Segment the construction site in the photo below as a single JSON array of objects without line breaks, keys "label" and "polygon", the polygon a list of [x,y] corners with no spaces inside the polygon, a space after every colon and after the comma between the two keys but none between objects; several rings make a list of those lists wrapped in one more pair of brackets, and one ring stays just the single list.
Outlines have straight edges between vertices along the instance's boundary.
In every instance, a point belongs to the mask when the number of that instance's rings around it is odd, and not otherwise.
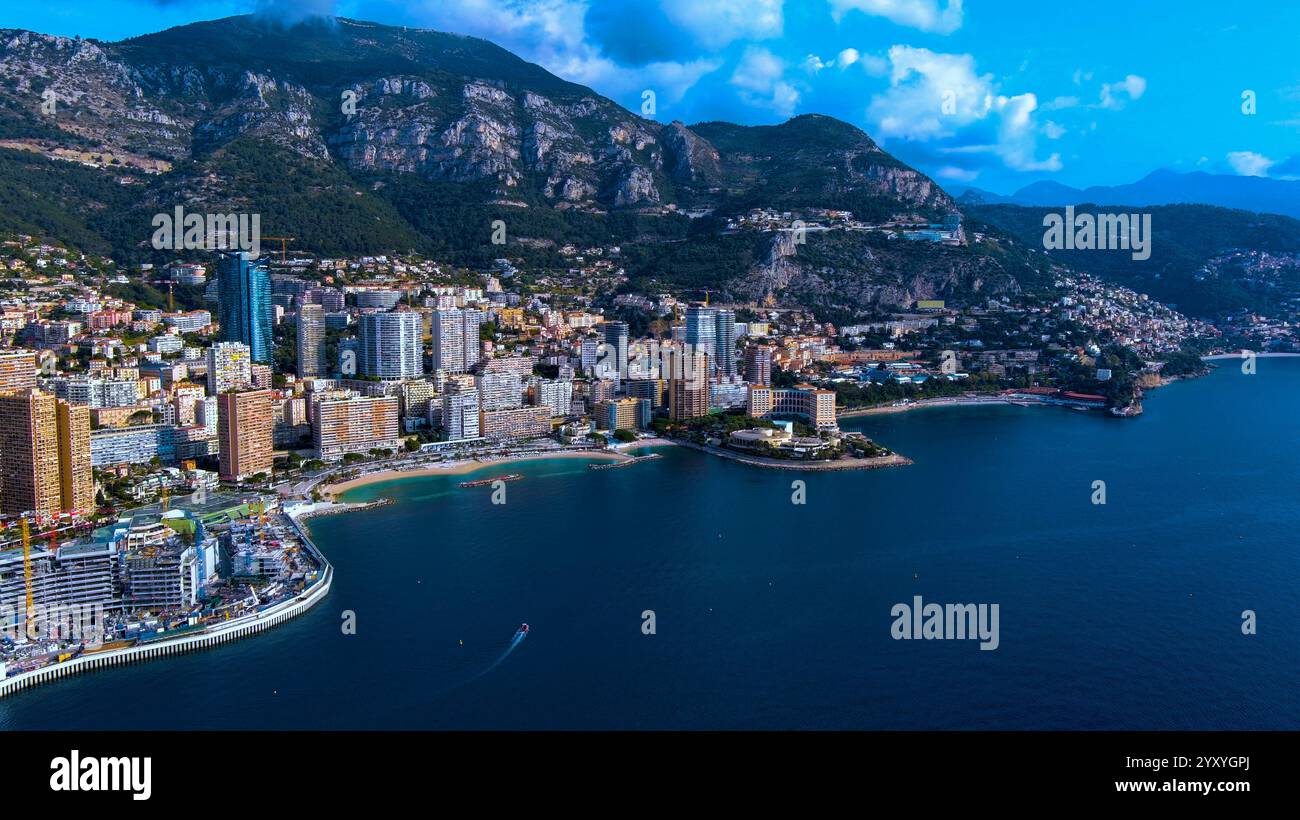
[{"label": "construction site", "polygon": [[111,524],[94,529],[71,522],[30,521],[23,516],[11,522],[18,535],[0,543],[0,686],[9,678],[100,653],[197,636],[297,598],[319,581],[325,562],[271,497],[215,493],[197,498],[187,497],[134,510]]}]

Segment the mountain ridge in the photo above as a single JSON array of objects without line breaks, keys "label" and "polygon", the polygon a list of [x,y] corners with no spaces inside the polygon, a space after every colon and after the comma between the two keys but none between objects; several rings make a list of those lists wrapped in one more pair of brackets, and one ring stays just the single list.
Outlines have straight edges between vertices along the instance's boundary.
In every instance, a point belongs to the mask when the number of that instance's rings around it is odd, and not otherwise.
[{"label": "mountain ridge", "polygon": [[1111,186],[1092,186],[1082,189],[1047,180],[1026,185],[1010,195],[1000,195],[968,187],[956,200],[965,205],[1010,204],[1034,207],[1059,207],[1084,204],[1134,206],[1138,207],[1183,204],[1199,204],[1282,215],[1300,218],[1300,181],[1210,173],[1202,171],[1181,172],[1159,168],[1134,183]]}]

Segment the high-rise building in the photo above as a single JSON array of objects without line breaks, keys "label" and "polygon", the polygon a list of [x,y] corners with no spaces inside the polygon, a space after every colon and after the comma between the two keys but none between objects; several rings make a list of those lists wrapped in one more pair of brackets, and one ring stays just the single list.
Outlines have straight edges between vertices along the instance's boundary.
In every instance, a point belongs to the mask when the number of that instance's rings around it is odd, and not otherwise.
[{"label": "high-rise building", "polygon": [[32,351],[17,351],[0,353],[0,394],[13,393],[36,387],[37,383],[37,374],[36,353]]},{"label": "high-rise building", "polygon": [[485,373],[476,377],[475,382],[480,395],[480,408],[483,412],[517,408],[522,405],[522,388],[520,378],[516,373],[506,372],[497,372],[493,373]]},{"label": "high-rise building", "polygon": [[318,458],[329,460],[339,458],[350,452],[366,452],[372,449],[395,449],[400,445],[399,402],[397,396],[379,397],[350,396],[338,398],[326,397],[317,401],[313,413],[312,431],[313,443]]},{"label": "high-rise building", "polygon": [[580,341],[579,362],[579,370],[585,375],[592,375],[595,367],[598,360],[600,340],[594,337],[585,337]]},{"label": "high-rise building", "polygon": [[377,377],[383,380],[392,381],[421,377],[424,373],[423,358],[422,323],[420,314],[411,310],[366,314],[361,317],[359,329],[359,367],[361,375]]},{"label": "high-rise building", "polygon": [[436,310],[432,312],[433,368],[445,370],[449,373],[464,373],[479,362],[481,349],[480,330],[483,320],[483,312],[473,309],[450,308]]},{"label": "high-rise building", "polygon": [[0,395],[0,511],[9,514],[32,512],[45,514],[76,511],[89,512],[94,506],[90,448],[89,409],[83,405],[72,405],[38,389]]},{"label": "high-rise building", "polygon": [[737,374],[737,365],[735,351],[735,315],[733,311],[725,309],[715,309],[715,318],[714,348],[712,358],[715,369],[721,377],[731,377]]},{"label": "high-rise building", "polygon": [[569,380],[557,380],[540,380],[536,386],[536,405],[549,408],[553,416],[564,416],[569,414],[572,402],[573,392],[573,382]]},{"label": "high-rise building", "polygon": [[746,351],[745,368],[745,375],[746,381],[752,384],[764,386],[771,386],[772,348],[761,345],[750,345]]},{"label": "high-rise building", "polygon": [[718,323],[717,311],[712,308],[697,306],[691,306],[687,308],[685,323],[684,340],[692,351],[704,353],[711,357],[715,355]]},{"label": "high-rise building", "polygon": [[449,381],[442,400],[442,423],[447,433],[447,441],[460,441],[480,438],[480,423],[479,394],[474,385],[459,381]]},{"label": "high-rise building", "polygon": [[250,260],[248,252],[220,252],[216,267],[219,309],[220,341],[239,342],[248,347],[254,361],[268,363],[272,360],[273,346],[272,335],[274,320],[271,282],[266,264]]},{"label": "high-rise building", "polygon": [[628,341],[629,331],[627,323],[619,321],[613,321],[604,323],[603,329],[606,348],[601,375],[619,381],[626,379],[628,363]]},{"label": "high-rise building", "polygon": [[270,390],[239,392],[225,392],[218,394],[218,449],[220,464],[220,479],[230,481],[238,481],[259,473],[270,473],[273,463],[274,397]]},{"label": "high-rise building", "polygon": [[708,371],[709,363],[707,354],[697,351],[688,354],[677,356],[672,368],[672,375],[669,381],[669,410],[671,418],[678,421],[707,415],[709,411],[709,388]]},{"label": "high-rise building", "polygon": [[207,353],[207,377],[208,391],[210,395],[217,395],[233,390],[244,390],[252,385],[252,359],[249,347],[241,342],[218,342],[209,347]]},{"label": "high-rise building", "polygon": [[91,513],[95,508],[95,494],[90,439],[90,407],[59,401],[56,407],[56,418],[58,438],[59,471],[62,505],[64,511]]},{"label": "high-rise building", "polygon": [[319,304],[310,303],[301,305],[298,311],[297,324],[297,375],[304,379],[324,376],[327,372],[325,341],[325,308]]}]

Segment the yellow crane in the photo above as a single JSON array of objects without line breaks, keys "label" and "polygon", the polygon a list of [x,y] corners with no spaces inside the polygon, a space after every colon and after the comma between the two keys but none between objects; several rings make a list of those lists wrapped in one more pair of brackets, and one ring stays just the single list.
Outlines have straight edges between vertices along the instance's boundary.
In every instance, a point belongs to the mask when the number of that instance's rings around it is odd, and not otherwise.
[{"label": "yellow crane", "polygon": [[286,260],[287,248],[287,242],[292,241],[296,241],[296,237],[278,236],[264,236],[260,239],[279,241],[281,246],[281,263],[284,264]]},{"label": "yellow crane", "polygon": [[26,627],[29,635],[33,635],[33,623],[35,612],[33,590],[33,577],[30,553],[30,534],[28,521],[25,517],[20,520],[20,527],[23,552],[23,563],[26,599]]}]

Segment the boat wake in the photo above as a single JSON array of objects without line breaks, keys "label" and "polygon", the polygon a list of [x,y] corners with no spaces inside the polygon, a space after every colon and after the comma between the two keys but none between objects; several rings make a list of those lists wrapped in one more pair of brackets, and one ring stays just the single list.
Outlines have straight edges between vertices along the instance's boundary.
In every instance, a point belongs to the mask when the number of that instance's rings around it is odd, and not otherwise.
[{"label": "boat wake", "polygon": [[453,684],[442,691],[447,692],[474,683],[489,674],[504,662],[527,637],[529,628],[526,623],[520,626],[505,649],[490,665],[471,677],[459,683]]},{"label": "boat wake", "polygon": [[510,644],[502,654],[494,663],[478,675],[475,680],[482,677],[497,668],[523,641],[527,637],[528,631],[528,624],[523,624],[515,634]]}]

